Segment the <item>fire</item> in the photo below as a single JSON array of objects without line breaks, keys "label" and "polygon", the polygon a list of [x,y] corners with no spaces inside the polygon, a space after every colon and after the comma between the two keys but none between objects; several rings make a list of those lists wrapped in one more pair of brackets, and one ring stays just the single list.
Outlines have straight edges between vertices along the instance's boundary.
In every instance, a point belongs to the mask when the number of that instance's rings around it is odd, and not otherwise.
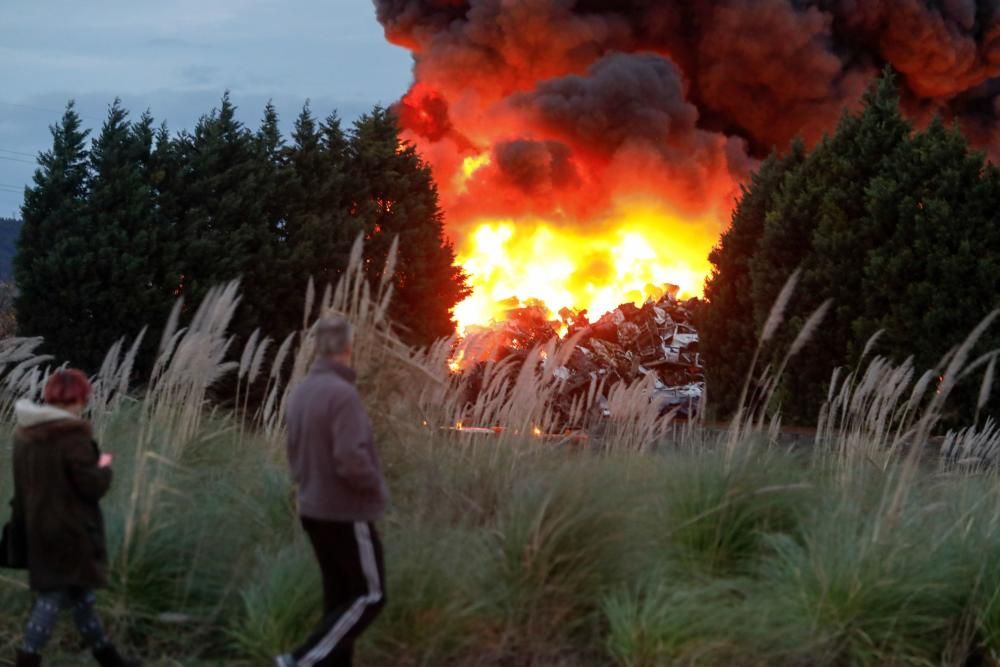
[{"label": "fire", "polygon": [[485,153],[478,156],[471,156],[464,159],[462,169],[465,179],[469,179],[481,168],[490,164],[493,161],[488,153]]},{"label": "fire", "polygon": [[466,193],[469,180],[482,168],[488,166],[492,163],[492,159],[489,153],[482,153],[484,154],[466,157],[462,162],[460,170],[455,175],[453,182],[453,188],[456,193]]},{"label": "fire", "polygon": [[[510,319],[512,310],[526,306],[552,324],[584,309],[592,321],[627,301],[640,305],[649,297],[660,297],[667,284],[679,286],[681,296],[698,296],[711,267],[707,257],[724,229],[740,186],[755,165],[742,138],[705,128],[678,65],[667,56],[647,52],[594,54],[577,53],[585,42],[572,42],[572,59],[530,57],[533,67],[522,70],[526,55],[499,50],[487,62],[479,60],[482,51],[469,45],[469,60],[452,61],[449,47],[432,53],[408,42],[419,54],[415,83],[396,106],[404,141],[416,147],[436,178],[446,233],[473,292],[452,310],[461,335]],[[550,40],[530,40],[544,52]],[[473,361],[469,355],[451,367]],[[500,7],[519,3],[482,3]]]},{"label": "fire", "polygon": [[640,305],[648,298],[662,295],[665,284],[679,285],[682,296],[700,296],[704,279],[710,269],[707,255],[718,237],[712,232],[720,227],[716,220],[684,220],[656,204],[626,204],[600,228],[554,225],[542,220],[488,220],[477,223],[458,248],[458,260],[468,274],[474,292],[453,310],[461,333],[467,333],[471,328],[505,320],[510,308],[528,303],[543,304],[554,320],[562,309],[574,311],[586,310],[593,319],[627,301]]},{"label": "fire", "polygon": [[451,372],[456,373],[462,370],[464,366],[465,356],[465,350],[459,350],[458,354],[449,361],[449,368]]}]

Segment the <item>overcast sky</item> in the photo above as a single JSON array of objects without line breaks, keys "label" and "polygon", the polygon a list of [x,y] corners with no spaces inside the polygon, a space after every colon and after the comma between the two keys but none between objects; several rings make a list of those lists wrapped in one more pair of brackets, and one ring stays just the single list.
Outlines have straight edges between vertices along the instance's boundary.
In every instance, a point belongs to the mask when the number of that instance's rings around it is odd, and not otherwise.
[{"label": "overcast sky", "polygon": [[85,3],[77,0],[0,0],[0,60],[4,71],[0,86],[0,217],[18,213],[24,185],[31,181],[36,153],[50,146],[49,126],[58,120],[67,101],[74,98],[86,126],[98,131],[109,104],[117,95],[136,118],[146,108],[173,130],[192,127],[198,117],[216,106],[224,90],[229,89],[243,121],[256,127],[267,99],[274,99],[286,133],[307,98],[320,118],[335,109],[348,121],[377,103],[390,104],[404,92],[410,80],[410,54],[386,42],[369,0],[97,0]]}]

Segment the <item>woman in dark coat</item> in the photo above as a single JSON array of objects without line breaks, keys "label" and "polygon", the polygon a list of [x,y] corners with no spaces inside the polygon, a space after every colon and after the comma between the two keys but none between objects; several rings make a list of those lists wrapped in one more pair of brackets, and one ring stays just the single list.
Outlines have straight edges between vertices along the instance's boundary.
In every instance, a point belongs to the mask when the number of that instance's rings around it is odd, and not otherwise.
[{"label": "woman in dark coat", "polygon": [[139,664],[123,659],[107,637],[95,612],[94,590],[106,586],[108,563],[103,517],[98,503],[109,489],[112,477],[110,454],[102,454],[93,439],[90,424],[81,417],[91,393],[91,385],[84,374],[76,370],[61,370],[50,376],[44,391],[45,405],[20,400],[15,407],[17,423],[14,439],[14,457],[15,506],[26,526],[29,581],[35,600],[25,631],[23,646],[18,650],[16,667],[38,667],[41,663],[41,653],[48,641],[61,610],[71,609],[78,630],[102,667],[131,667]]}]

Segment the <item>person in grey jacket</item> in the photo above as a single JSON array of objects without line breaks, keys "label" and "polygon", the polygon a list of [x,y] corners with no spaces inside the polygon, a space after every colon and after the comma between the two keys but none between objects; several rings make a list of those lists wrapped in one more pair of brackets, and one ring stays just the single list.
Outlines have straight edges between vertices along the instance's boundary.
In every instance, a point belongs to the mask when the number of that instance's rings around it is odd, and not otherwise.
[{"label": "person in grey jacket", "polygon": [[311,542],[321,570],[324,596],[323,617],[315,631],[298,649],[275,658],[277,667],[351,666],[354,642],[385,605],[383,548],[374,524],[384,513],[387,502],[387,488],[375,448],[371,423],[355,386],[356,375],[351,366],[353,328],[345,318],[335,317],[321,320],[316,326],[316,360],[305,380],[292,391],[287,404],[287,454],[293,480],[296,485],[301,523]]}]

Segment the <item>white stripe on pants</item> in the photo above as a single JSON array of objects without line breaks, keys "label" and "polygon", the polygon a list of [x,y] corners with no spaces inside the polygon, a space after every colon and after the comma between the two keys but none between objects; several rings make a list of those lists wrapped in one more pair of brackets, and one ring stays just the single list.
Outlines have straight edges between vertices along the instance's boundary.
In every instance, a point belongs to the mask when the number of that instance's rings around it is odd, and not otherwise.
[{"label": "white stripe on pants", "polygon": [[354,522],[354,532],[358,546],[361,565],[366,578],[368,593],[364,596],[357,598],[324,638],[297,663],[301,667],[311,667],[328,656],[349,631],[360,619],[366,607],[378,603],[382,597],[382,591],[370,529],[366,522]]}]

